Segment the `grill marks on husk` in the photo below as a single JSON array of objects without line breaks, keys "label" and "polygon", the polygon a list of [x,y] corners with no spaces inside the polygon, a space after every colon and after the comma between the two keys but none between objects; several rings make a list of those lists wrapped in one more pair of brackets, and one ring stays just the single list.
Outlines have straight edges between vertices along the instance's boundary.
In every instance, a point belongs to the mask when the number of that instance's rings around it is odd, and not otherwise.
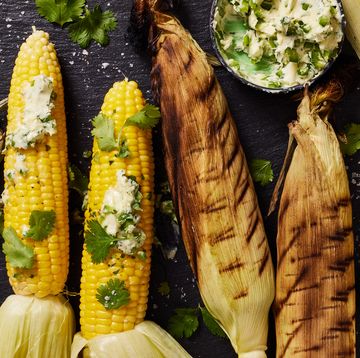
[{"label": "grill marks on husk", "polygon": [[[301,123],[301,116],[299,122],[294,122],[291,132],[298,144],[293,155],[284,183],[278,219],[278,265],[276,297],[274,307],[276,318],[277,342],[277,358],[304,357],[327,357],[354,356],[355,330],[353,317],[355,310],[354,294],[352,216],[345,166],[341,162],[342,158],[341,153],[337,152],[337,145],[330,145],[333,139],[337,143],[336,136],[328,123],[323,124],[318,116],[314,129],[308,121],[306,130],[299,130]],[[325,155],[335,158],[333,167],[322,156],[322,149],[334,151]],[[320,133],[326,137],[319,139]],[[311,116],[313,112],[305,114]],[[327,139],[329,145],[325,145]]]},{"label": "grill marks on husk", "polygon": [[[237,136],[236,128],[219,84],[203,53],[177,21],[170,16],[156,12],[154,18],[157,38],[154,42],[152,81],[152,87],[162,113],[162,129],[164,140],[166,167],[171,187],[176,193],[174,203],[180,215],[182,236],[192,268],[197,276],[202,296],[209,290],[224,287],[230,296],[226,299],[230,304],[224,304],[223,300],[215,300],[209,303],[209,310],[222,308],[225,316],[236,313],[244,307],[248,315],[252,315],[251,307],[256,293],[256,301],[266,314],[273,298],[272,288],[260,290],[271,284],[272,274],[271,258],[254,190],[244,154]],[[220,321],[231,337],[232,342],[236,345],[240,332],[231,328],[228,321]],[[258,333],[259,327],[248,327],[257,347],[266,343]],[[217,272],[216,278],[219,282],[208,282],[207,272]]]}]

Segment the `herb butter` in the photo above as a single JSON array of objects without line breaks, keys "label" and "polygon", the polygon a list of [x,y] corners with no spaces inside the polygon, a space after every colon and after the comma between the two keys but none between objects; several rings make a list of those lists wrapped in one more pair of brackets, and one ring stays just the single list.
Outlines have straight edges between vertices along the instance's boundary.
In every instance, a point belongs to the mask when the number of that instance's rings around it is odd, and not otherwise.
[{"label": "herb butter", "polygon": [[54,101],[55,95],[53,89],[53,79],[44,75],[38,75],[30,82],[25,83],[22,94],[24,103],[24,110],[22,118],[20,118],[19,123],[14,132],[8,134],[6,141],[7,146],[24,149],[34,146],[36,142],[43,138],[46,135],[54,135],[56,132],[56,122],[51,116],[51,112],[54,107]]},{"label": "herb butter", "polygon": [[320,0],[316,1],[304,0],[219,0],[214,16],[213,27],[216,42],[221,55],[232,70],[243,78],[256,85],[269,88],[286,88],[307,83],[317,77],[331,60],[338,56],[339,46],[343,38],[342,19],[339,3],[335,0]]},{"label": "herb butter", "polygon": [[117,248],[129,255],[135,254],[136,250],[142,246],[146,238],[145,234],[138,226],[140,219],[138,213],[141,209],[140,204],[142,197],[140,192],[138,183],[133,179],[126,176],[124,170],[117,171],[117,182],[115,186],[109,188],[105,193],[100,214],[100,224],[108,234],[117,238]]}]

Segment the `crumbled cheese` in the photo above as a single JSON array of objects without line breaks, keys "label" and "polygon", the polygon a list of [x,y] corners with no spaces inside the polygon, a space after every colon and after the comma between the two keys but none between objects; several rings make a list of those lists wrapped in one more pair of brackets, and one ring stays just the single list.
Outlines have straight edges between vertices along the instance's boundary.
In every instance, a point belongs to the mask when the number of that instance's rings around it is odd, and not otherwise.
[{"label": "crumbled cheese", "polygon": [[51,112],[54,106],[53,99],[53,82],[52,78],[42,75],[37,75],[30,84],[30,82],[25,83],[23,91],[24,105],[24,112],[23,117],[14,132],[8,134],[6,141],[8,146],[25,149],[30,146],[34,146],[36,142],[44,137],[44,135],[52,135],[56,133],[56,122],[51,116]]}]

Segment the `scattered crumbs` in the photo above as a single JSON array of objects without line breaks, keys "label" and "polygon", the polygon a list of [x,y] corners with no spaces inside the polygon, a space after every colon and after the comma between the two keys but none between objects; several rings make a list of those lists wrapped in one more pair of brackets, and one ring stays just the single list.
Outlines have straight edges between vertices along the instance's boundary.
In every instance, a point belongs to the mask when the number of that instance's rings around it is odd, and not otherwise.
[{"label": "scattered crumbs", "polygon": [[6,27],[9,28],[13,25],[10,24],[7,24]]},{"label": "scattered crumbs", "polygon": [[101,64],[102,68],[105,69],[110,65],[109,63],[105,62]]},{"label": "scattered crumbs", "polygon": [[128,42],[126,42],[125,45],[128,46]]},{"label": "scattered crumbs", "polygon": [[25,14],[25,11],[21,11],[20,14],[23,15]]},{"label": "scattered crumbs", "polygon": [[124,52],[123,52],[119,55],[124,56]]},{"label": "scattered crumbs", "polygon": [[74,61],[69,61],[69,64],[72,65],[74,64]]},{"label": "scattered crumbs", "polygon": [[89,54],[87,50],[84,49],[82,52],[83,55],[87,56]]},{"label": "scattered crumbs", "polygon": [[7,17],[6,16],[5,22],[10,22],[13,20],[11,18]]},{"label": "scattered crumbs", "polygon": [[133,63],[129,63],[129,67],[133,68],[134,64]]},{"label": "scattered crumbs", "polygon": [[76,52],[72,52],[72,56],[75,56],[76,54]]}]

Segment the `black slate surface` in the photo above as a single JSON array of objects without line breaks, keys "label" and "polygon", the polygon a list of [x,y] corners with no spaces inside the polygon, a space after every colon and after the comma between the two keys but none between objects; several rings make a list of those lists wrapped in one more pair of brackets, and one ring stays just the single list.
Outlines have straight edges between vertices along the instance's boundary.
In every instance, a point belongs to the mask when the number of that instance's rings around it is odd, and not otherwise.
[{"label": "black slate surface", "polygon": [[[33,1],[13,1],[5,0],[0,3],[0,99],[7,96],[13,67],[19,45],[31,32],[32,25],[49,32],[52,40],[56,46],[63,73],[69,138],[69,160],[84,170],[88,170],[89,161],[83,158],[83,152],[91,149],[90,120],[99,110],[106,92],[114,81],[123,79],[123,74],[139,83],[146,96],[150,99],[149,82],[150,61],[146,55],[135,53],[125,36],[131,8],[131,1],[98,1],[105,8],[110,8],[117,13],[118,27],[111,35],[110,45],[104,49],[95,44],[84,51],[70,41],[65,30],[50,24],[38,15]],[[271,95],[262,93],[241,84],[222,68],[217,68],[216,73],[222,85],[238,127],[240,138],[248,158],[264,158],[272,161],[276,179],[280,170],[288,140],[287,123],[294,119],[296,106],[290,95]],[[175,260],[165,260],[159,248],[154,249],[148,317],[165,327],[170,316],[176,307],[196,307],[200,301],[196,283],[191,273],[181,242]],[[205,51],[212,53],[208,25],[211,0],[183,0],[177,14]],[[183,345],[193,357],[211,358],[236,356],[228,340],[212,336],[201,323],[200,330],[189,339],[180,340]],[[357,250],[359,245],[360,225],[360,153],[350,158],[346,158],[353,201],[354,228]],[[339,126],[349,121],[360,122],[360,81],[357,81],[356,89],[347,95],[336,109],[336,115]],[[77,234],[78,227],[73,225],[71,239],[71,261],[68,290],[78,292],[79,284],[82,237]],[[3,254],[0,252],[0,304],[12,292],[7,279]],[[264,187],[256,187],[262,212],[266,214],[274,184]],[[276,214],[268,218],[264,216],[266,229],[275,260]],[[163,219],[158,221],[157,234],[160,240],[174,240],[174,235]],[[347,43],[338,64],[349,61],[355,64],[360,64]],[[271,322],[269,332],[269,357],[274,357],[275,340],[273,323]],[[169,297],[163,297],[158,292],[159,283],[168,280],[171,290]],[[155,137],[158,168],[161,174],[161,149]],[[77,313],[78,297],[70,297],[71,301]],[[5,125],[5,113],[0,113],[1,125]],[[78,199],[71,194],[71,208]],[[357,272],[359,272],[359,249],[357,251]],[[360,288],[357,284],[357,297],[360,297]],[[94,5],[95,1],[87,1],[90,6]]]}]

